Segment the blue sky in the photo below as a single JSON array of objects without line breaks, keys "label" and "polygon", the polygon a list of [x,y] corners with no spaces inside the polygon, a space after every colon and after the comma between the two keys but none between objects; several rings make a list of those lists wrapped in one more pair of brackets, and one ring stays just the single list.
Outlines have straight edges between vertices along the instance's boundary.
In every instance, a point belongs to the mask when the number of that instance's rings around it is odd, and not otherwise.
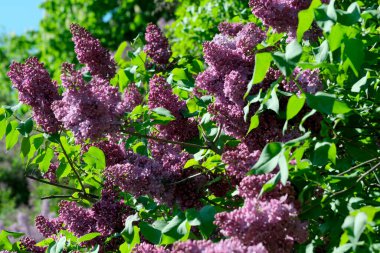
[{"label": "blue sky", "polygon": [[12,33],[21,34],[28,30],[33,29],[37,29],[40,20],[43,16],[43,11],[37,7],[42,3],[42,0],[0,0],[0,34],[5,33]]}]

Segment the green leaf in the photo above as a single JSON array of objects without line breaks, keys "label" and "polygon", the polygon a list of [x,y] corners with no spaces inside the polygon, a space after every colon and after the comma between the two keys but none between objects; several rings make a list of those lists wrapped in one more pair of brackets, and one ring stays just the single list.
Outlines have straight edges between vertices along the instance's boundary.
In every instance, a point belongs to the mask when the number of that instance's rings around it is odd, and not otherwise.
[{"label": "green leaf", "polygon": [[103,170],[106,166],[106,161],[105,156],[102,150],[94,146],[91,146],[87,152],[83,155],[83,159],[85,162],[87,164],[94,168],[95,168],[99,171]]},{"label": "green leaf", "polygon": [[160,107],[152,109],[152,113],[151,116],[156,122],[165,124],[176,119],[171,113],[170,111],[162,107]]},{"label": "green leaf", "polygon": [[8,126],[8,121],[6,119],[4,114],[1,114],[0,117],[0,140],[2,140],[6,132],[7,124]]},{"label": "green leaf", "polygon": [[256,113],[255,115],[251,117],[250,121],[250,125],[247,133],[248,135],[251,131],[259,126],[259,117]]},{"label": "green leaf", "polygon": [[125,225],[123,230],[121,233],[125,241],[129,243],[132,242],[132,241],[134,237],[134,228],[133,223],[140,220],[140,219],[137,212],[136,214],[128,216],[125,222]]},{"label": "green leaf", "polygon": [[160,244],[162,239],[162,234],[160,230],[155,228],[151,225],[143,221],[139,223],[139,225],[141,232],[145,239],[154,244]]},{"label": "green leaf", "polygon": [[121,65],[123,62],[122,56],[125,51],[125,50],[128,45],[129,44],[125,41],[121,43],[118,48],[114,56],[114,59],[117,64]]},{"label": "green leaf", "polygon": [[274,170],[278,163],[279,158],[283,150],[283,146],[282,143],[276,142],[271,142],[273,143],[268,143],[264,148],[257,163],[253,166],[248,174],[250,175],[255,174],[261,174],[268,173]]},{"label": "green leaf", "polygon": [[2,249],[10,251],[12,250],[12,244],[9,238],[7,237],[11,236],[14,238],[18,238],[24,235],[24,233],[13,232],[5,230],[2,230],[0,234],[0,249]]},{"label": "green leaf", "polygon": [[346,70],[349,66],[357,77],[359,76],[360,69],[362,65],[364,62],[364,55],[365,57],[364,50],[364,45],[363,43],[360,39],[352,38],[344,41],[345,44],[344,53],[347,58],[343,65],[343,66]]},{"label": "green leaf", "polygon": [[204,206],[199,212],[199,220],[201,221],[201,225],[199,227],[201,233],[204,239],[208,239],[209,237],[215,229],[216,227],[214,224],[215,216],[216,212],[215,207],[208,205],[209,206]]},{"label": "green leaf", "polygon": [[48,148],[47,148],[43,159],[39,164],[39,166],[42,172],[47,172],[50,166],[52,160],[54,156],[54,151],[52,149]]},{"label": "green leaf", "polygon": [[25,137],[28,137],[30,133],[33,129],[33,123],[32,119],[29,119],[25,122],[20,122],[17,128],[17,129],[20,133],[22,135]]},{"label": "green leaf", "polygon": [[272,60],[273,59],[271,53],[267,52],[263,52],[265,53],[259,53],[255,55],[255,64],[253,77],[249,83],[247,88],[247,92],[245,93],[244,98],[246,98],[250,92],[252,88],[253,85],[256,84],[261,83],[264,79],[268,70],[269,70]]},{"label": "green leaf", "polygon": [[333,52],[339,48],[340,48],[345,34],[344,31],[345,29],[339,24],[335,24],[332,28],[330,34],[329,32],[328,38],[329,48],[331,52]]},{"label": "green leaf", "polygon": [[312,108],[320,112],[328,114],[344,114],[349,112],[352,110],[345,103],[337,100],[336,99],[333,95],[326,93],[322,92],[318,92],[314,95],[310,94],[306,94],[306,100],[308,105]]},{"label": "green leaf", "polygon": [[29,137],[25,137],[22,139],[21,146],[21,155],[22,153],[23,157],[27,157],[29,153],[31,147],[30,142],[30,141]]},{"label": "green leaf", "polygon": [[6,130],[6,150],[9,150],[13,148],[18,141],[18,138],[20,134],[19,131],[17,131],[18,122],[16,121],[10,121],[12,122],[8,123]]},{"label": "green leaf", "polygon": [[353,85],[351,89],[351,92],[355,92],[356,93],[360,92],[362,87],[366,85],[368,78],[369,73],[367,71],[367,74]]},{"label": "green leaf", "polygon": [[188,80],[188,78],[185,70],[181,68],[174,68],[171,72],[171,73],[173,76],[173,80],[176,81],[184,80]]},{"label": "green leaf", "polygon": [[302,55],[303,50],[301,45],[296,41],[298,40],[293,40],[293,41],[289,43],[286,47],[285,54],[285,58],[287,62],[291,62],[295,64],[299,61]]},{"label": "green leaf", "polygon": [[309,30],[314,20],[314,10],[322,4],[320,0],[313,0],[310,5],[308,9],[300,11],[298,14],[298,19],[297,36],[297,40],[300,41],[301,41],[303,36],[305,32]]},{"label": "green leaf", "polygon": [[360,8],[356,2],[354,2],[348,7],[347,11],[338,10],[337,15],[338,13],[338,17],[337,21],[342,24],[346,26],[351,26],[355,24],[360,20],[361,16]]},{"label": "green leaf", "polygon": [[279,101],[277,95],[277,89],[275,86],[271,91],[269,99],[265,102],[266,107],[271,110],[279,114]]},{"label": "green leaf", "polygon": [[279,163],[280,173],[280,179],[282,184],[285,185],[286,185],[288,178],[289,174],[288,163],[285,156],[282,151],[282,154],[280,155],[278,163]]},{"label": "green leaf", "polygon": [[81,243],[84,242],[89,241],[101,235],[101,233],[97,232],[92,232],[94,233],[90,233],[80,237],[79,239],[78,237],[77,243]]},{"label": "green leaf", "polygon": [[280,173],[278,173],[273,177],[269,180],[269,181],[264,184],[260,192],[259,196],[260,198],[263,194],[272,190],[275,188],[280,179]]},{"label": "green leaf", "polygon": [[334,165],[336,164],[337,150],[335,143],[331,143],[330,146],[330,147],[328,151],[328,158]]},{"label": "green leaf", "polygon": [[137,226],[133,226],[133,230],[131,239],[126,240],[126,242],[121,245],[119,249],[121,253],[129,253],[133,251],[134,246],[140,243],[140,236],[139,234],[140,230]]},{"label": "green leaf", "polygon": [[321,63],[325,61],[326,60],[329,53],[329,45],[327,40],[323,41],[318,50],[318,53],[315,58],[317,63]]},{"label": "green leaf", "polygon": [[192,167],[196,165],[199,165],[199,162],[198,161],[194,159],[189,159],[191,160],[188,160],[184,166],[184,169]]},{"label": "green leaf", "polygon": [[286,120],[289,120],[293,118],[300,112],[304,105],[306,100],[306,98],[304,94],[301,94],[301,96],[293,95],[290,98],[287,105],[286,116]]},{"label": "green leaf", "polygon": [[287,77],[291,75],[292,74],[295,67],[295,65],[291,62],[289,63],[286,58],[285,55],[285,54],[279,52],[275,52],[272,56],[275,63],[278,68],[282,73],[283,75]]},{"label": "green leaf", "polygon": [[61,161],[58,168],[57,167],[56,174],[58,179],[63,178],[68,176],[72,170],[71,166],[70,166],[65,162],[63,162]]},{"label": "green leaf", "polygon": [[355,216],[354,223],[354,227],[353,231],[354,235],[357,239],[357,241],[359,241],[361,234],[364,232],[366,224],[367,224],[367,216],[364,212],[360,212]]}]

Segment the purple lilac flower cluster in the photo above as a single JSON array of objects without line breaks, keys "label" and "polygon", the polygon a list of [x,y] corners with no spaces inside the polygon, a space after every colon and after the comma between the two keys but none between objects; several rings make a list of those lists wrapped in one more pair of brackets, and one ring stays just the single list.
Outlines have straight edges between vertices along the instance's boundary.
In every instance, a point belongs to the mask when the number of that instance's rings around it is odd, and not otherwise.
[{"label": "purple lilac flower cluster", "polygon": [[213,41],[204,43],[204,55],[208,68],[197,76],[196,81],[197,88],[207,91],[216,97],[216,101],[209,107],[209,111],[214,114],[214,120],[223,126],[225,132],[237,138],[245,136],[246,131],[243,112],[244,102],[243,97],[245,92],[245,88],[251,77],[254,64],[254,49],[259,43],[265,39],[265,33],[259,28],[251,23],[246,25],[222,23],[219,26],[221,33],[214,37]]},{"label": "purple lilac flower cluster", "polygon": [[295,82],[297,82],[300,87],[305,92],[309,93],[314,94],[319,91],[323,90],[323,85],[319,77],[319,71],[318,69],[312,70],[302,70],[298,67],[296,67],[292,75],[293,80],[286,82],[284,81],[281,83],[284,90],[290,92],[294,93],[301,94],[301,91]]},{"label": "purple lilac flower cluster", "polygon": [[[302,10],[307,9],[310,5],[312,1],[310,0],[250,0],[249,4],[252,9],[252,13],[256,16],[262,20],[265,25],[270,26],[274,28],[276,32],[288,32],[294,37],[295,32],[297,28],[298,22],[298,13]],[[328,3],[330,0],[322,0],[323,3]]]},{"label": "purple lilac flower cluster", "polygon": [[233,238],[231,239],[222,240],[214,244],[212,241],[189,241],[178,243],[174,245],[173,253],[228,253],[232,252],[237,253],[268,253],[265,247],[260,243],[256,245],[246,247],[241,241]]},{"label": "purple lilac flower cluster", "polygon": [[170,111],[172,115],[176,118],[175,120],[170,122],[166,125],[160,125],[157,127],[159,131],[159,135],[168,139],[173,140],[186,141],[198,135],[198,129],[196,124],[194,121],[184,118],[180,111],[186,110],[186,105],[185,101],[180,101],[178,97],[173,93],[171,87],[162,76],[154,75],[150,80],[149,84],[150,88],[149,93],[149,98],[148,105],[150,109],[162,107]]},{"label": "purple lilac flower cluster", "polygon": [[14,87],[19,91],[19,100],[23,103],[31,106],[33,110],[33,116],[38,125],[40,125],[43,130],[49,133],[54,133],[58,131],[60,127],[60,124],[54,116],[51,106],[53,102],[60,99],[56,83],[52,81],[48,73],[43,64],[39,62],[37,58],[32,57],[26,60],[24,64],[14,62],[11,65],[8,75],[12,82]]},{"label": "purple lilac flower cluster", "polygon": [[20,241],[20,248],[28,252],[39,253],[44,253],[46,249],[46,247],[43,247],[35,246],[37,242],[33,239],[29,237],[23,237]]},{"label": "purple lilac flower cluster", "polygon": [[182,150],[178,145],[157,143],[150,140],[150,146],[152,153],[154,159],[139,155],[129,151],[126,158],[123,162],[106,168],[104,175],[108,184],[119,189],[124,192],[129,192],[137,197],[146,194],[152,196],[157,202],[169,205],[178,204],[181,208],[196,207],[201,205],[200,198],[205,193],[201,191],[210,178],[205,175],[199,175],[195,178],[191,178],[198,172],[191,169],[183,170],[183,166],[190,157],[190,155]]},{"label": "purple lilac flower cluster", "polygon": [[170,49],[169,44],[167,39],[162,32],[159,27],[154,24],[151,23],[147,25],[145,36],[146,44],[144,48],[144,50],[146,53],[151,59],[153,63],[163,66],[169,63],[169,60],[172,54]]},{"label": "purple lilac flower cluster", "polygon": [[230,212],[223,212],[216,215],[215,225],[219,226],[223,235],[240,240],[244,245],[249,246],[262,243],[269,252],[291,252],[295,243],[302,243],[306,241],[308,236],[307,229],[307,224],[300,221],[298,217],[298,204],[294,197],[295,192],[288,182],[285,186],[277,185],[273,191],[266,193],[259,199],[258,197],[262,187],[273,175],[260,175],[258,176],[250,176],[243,179],[239,186],[239,195],[245,199],[243,207]]},{"label": "purple lilac flower cluster", "polygon": [[62,85],[66,88],[62,100],[56,101],[52,104],[52,108],[57,119],[63,123],[64,127],[71,130],[79,143],[87,139],[95,140],[105,136],[107,134],[117,132],[121,124],[120,119],[126,110],[124,104],[122,97],[117,88],[110,86],[108,81],[100,78],[94,78],[87,84],[77,71],[64,65],[64,70],[62,74]]},{"label": "purple lilac flower cluster", "polygon": [[88,145],[83,145],[82,150],[83,153],[87,152],[90,147],[94,146],[102,150],[105,156],[106,160],[106,166],[111,166],[122,162],[127,159],[127,153],[125,149],[122,144],[118,144],[112,140],[104,140],[106,141],[95,142],[97,143],[92,143]]},{"label": "purple lilac flower cluster", "polygon": [[48,180],[53,183],[56,183],[57,181],[57,179],[56,172],[59,166],[59,164],[57,163],[52,163],[49,167],[49,168],[45,174],[44,172],[43,178],[47,179]]},{"label": "purple lilac flower cluster", "polygon": [[102,47],[99,40],[95,38],[84,28],[76,24],[73,24],[69,27],[73,37],[72,39],[75,45],[75,52],[80,63],[85,64],[88,70],[91,74],[93,76],[108,80],[114,76],[116,72],[116,65],[110,54],[106,49]]}]

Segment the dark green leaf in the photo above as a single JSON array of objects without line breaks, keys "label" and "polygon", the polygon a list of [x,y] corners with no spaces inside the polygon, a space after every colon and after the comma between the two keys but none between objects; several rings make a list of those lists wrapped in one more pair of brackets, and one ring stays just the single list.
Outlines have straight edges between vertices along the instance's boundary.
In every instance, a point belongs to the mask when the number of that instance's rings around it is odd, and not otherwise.
[{"label": "dark green leaf", "polygon": [[139,225],[141,232],[145,239],[154,244],[160,244],[162,239],[162,234],[160,230],[155,228],[151,225],[143,221],[139,223]]},{"label": "dark green leaf", "polygon": [[255,174],[262,174],[271,172],[277,166],[280,155],[282,153],[283,147],[282,143],[276,142],[271,142],[273,143],[268,143],[264,148],[257,163],[253,166],[249,173],[250,175]]},{"label": "dark green leaf", "polygon": [[344,114],[349,112],[352,110],[345,103],[337,100],[336,99],[333,95],[327,93],[321,92],[319,92],[315,94],[317,95],[307,94],[306,95],[306,100],[308,105],[312,108],[320,112],[328,114]]}]

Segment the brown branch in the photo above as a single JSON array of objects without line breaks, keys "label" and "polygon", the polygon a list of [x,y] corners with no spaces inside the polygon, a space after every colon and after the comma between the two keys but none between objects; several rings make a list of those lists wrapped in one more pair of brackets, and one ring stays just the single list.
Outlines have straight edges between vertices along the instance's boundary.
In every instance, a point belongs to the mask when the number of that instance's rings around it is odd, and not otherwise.
[{"label": "brown branch", "polygon": [[87,194],[84,186],[80,176],[75,167],[73,162],[72,162],[65,149],[60,139],[61,138],[58,138],[58,142],[59,142],[61,148],[64,155],[68,161],[69,164],[73,170],[75,174],[78,179],[82,189],[84,196],[87,196]]},{"label": "brown branch", "polygon": [[[196,144],[184,142],[169,140],[157,137],[154,136],[141,134],[136,132],[132,132],[124,129],[123,132],[130,135],[142,138],[150,139],[161,142],[174,144],[178,144],[178,145],[190,147],[204,149],[210,149],[212,148],[208,146],[204,146]],[[214,151],[216,152],[215,149]]]},{"label": "brown branch", "polygon": [[376,157],[378,158],[374,158],[364,162],[352,167],[349,169],[345,171],[338,174],[337,176],[341,176],[352,171],[353,170],[367,164],[377,160],[380,159],[380,157]]},{"label": "brown branch", "polygon": [[82,190],[78,189],[68,186],[55,183],[44,180],[28,175],[26,177],[33,180],[46,184],[54,186],[65,189],[71,190],[77,192],[82,192],[80,191]]}]

